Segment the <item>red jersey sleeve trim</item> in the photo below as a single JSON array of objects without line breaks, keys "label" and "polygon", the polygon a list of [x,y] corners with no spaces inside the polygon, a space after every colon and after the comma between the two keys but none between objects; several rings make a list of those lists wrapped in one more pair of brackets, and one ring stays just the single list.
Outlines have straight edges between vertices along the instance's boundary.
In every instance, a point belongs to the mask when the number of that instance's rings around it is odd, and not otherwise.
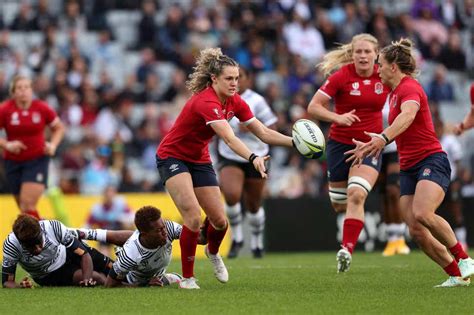
[{"label": "red jersey sleeve trim", "polygon": [[332,97],[328,94],[320,89],[316,92],[319,93],[317,92],[321,93],[330,99],[332,99]]}]

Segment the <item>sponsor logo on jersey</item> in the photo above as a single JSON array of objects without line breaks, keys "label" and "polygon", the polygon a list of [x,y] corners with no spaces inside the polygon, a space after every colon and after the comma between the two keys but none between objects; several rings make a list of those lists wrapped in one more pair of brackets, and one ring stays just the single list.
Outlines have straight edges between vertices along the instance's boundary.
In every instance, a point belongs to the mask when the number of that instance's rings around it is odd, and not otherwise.
[{"label": "sponsor logo on jersey", "polygon": [[431,172],[431,169],[429,168],[425,168],[423,171],[422,176],[426,177],[430,176]]},{"label": "sponsor logo on jersey", "polygon": [[381,82],[377,82],[375,85],[375,93],[379,95],[383,93],[383,84]]},{"label": "sponsor logo on jersey", "polygon": [[172,164],[169,168],[170,171],[173,172],[177,171],[179,169],[179,165],[177,164]]},{"label": "sponsor logo on jersey", "polygon": [[218,119],[219,118],[220,120],[221,116],[221,115],[218,109],[216,108],[213,109],[213,110],[215,113]]},{"label": "sponsor logo on jersey", "polygon": [[358,82],[354,82],[353,84],[352,82],[352,90],[350,91],[350,95],[359,96],[361,95],[361,91],[359,89],[359,84]]},{"label": "sponsor logo on jersey", "polygon": [[365,79],[367,80],[363,80],[363,84],[366,85],[370,85],[371,84],[371,80]]},{"label": "sponsor logo on jersey", "polygon": [[19,125],[20,123],[19,119],[19,115],[18,112],[14,112],[11,116],[10,124],[13,125]]}]

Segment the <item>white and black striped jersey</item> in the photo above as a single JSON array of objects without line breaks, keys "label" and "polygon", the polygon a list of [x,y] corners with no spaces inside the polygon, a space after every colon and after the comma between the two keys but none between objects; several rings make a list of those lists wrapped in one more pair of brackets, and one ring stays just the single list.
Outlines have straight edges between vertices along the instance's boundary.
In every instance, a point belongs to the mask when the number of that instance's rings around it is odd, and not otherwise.
[{"label": "white and black striped jersey", "polygon": [[13,232],[8,235],[3,244],[3,257],[2,272],[6,272],[14,274],[18,263],[27,272],[35,279],[40,279],[64,265],[66,261],[66,249],[73,244],[75,239],[73,234],[60,222],[56,220],[43,220],[39,222],[43,238],[43,249],[39,255],[33,255],[25,249],[22,246]]},{"label": "white and black striped jersey", "polygon": [[[262,96],[250,89],[247,89],[240,97],[249,105],[250,109],[256,118],[264,124],[264,125],[269,126],[277,122],[277,118],[266,101]],[[236,136],[245,143],[250,150],[252,152],[259,156],[267,155],[269,151],[269,145],[263,142],[252,133],[248,131],[243,131],[237,118],[233,118],[229,122]],[[227,159],[239,162],[248,162],[247,160],[239,156],[228,147],[223,140],[219,138],[218,141],[218,151],[220,155]]]},{"label": "white and black striped jersey", "polygon": [[182,229],[181,225],[172,221],[164,220],[165,226],[168,234],[166,244],[155,249],[148,249],[142,246],[139,241],[139,232],[137,229],[117,253],[117,259],[113,265],[113,272],[117,275],[116,279],[132,284],[141,285],[146,285],[152,277],[164,274],[172,258],[172,241],[179,239]]}]

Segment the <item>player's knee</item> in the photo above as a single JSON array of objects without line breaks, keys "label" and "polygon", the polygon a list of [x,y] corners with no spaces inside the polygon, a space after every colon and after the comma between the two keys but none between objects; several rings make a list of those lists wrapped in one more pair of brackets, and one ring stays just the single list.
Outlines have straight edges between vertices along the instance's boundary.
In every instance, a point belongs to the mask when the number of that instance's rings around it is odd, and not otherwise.
[{"label": "player's knee", "polygon": [[427,227],[431,226],[432,216],[431,214],[426,212],[427,211],[414,211],[414,213],[413,213],[415,221],[420,224]]},{"label": "player's knee", "polygon": [[364,204],[365,200],[367,196],[367,192],[361,189],[356,189],[350,189],[348,192],[348,202],[355,205],[360,205]]},{"label": "player's knee", "polygon": [[209,217],[210,222],[217,230],[221,230],[225,228],[227,225],[227,220],[225,216],[218,216],[212,219]]}]

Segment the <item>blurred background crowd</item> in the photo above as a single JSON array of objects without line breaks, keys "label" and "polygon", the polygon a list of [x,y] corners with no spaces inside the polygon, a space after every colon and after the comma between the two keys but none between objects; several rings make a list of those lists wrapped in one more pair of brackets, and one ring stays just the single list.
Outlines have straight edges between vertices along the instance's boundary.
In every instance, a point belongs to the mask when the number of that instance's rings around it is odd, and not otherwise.
[{"label": "blurred background crowd", "polygon": [[[51,164],[50,185],[58,186],[66,193],[99,194],[112,184],[121,192],[151,192],[163,190],[155,164],[155,148],[168,130],[190,94],[184,84],[200,49],[217,46],[252,72],[254,89],[265,97],[279,118],[277,129],[290,135],[293,121],[306,117],[306,108],[312,96],[325,79],[315,66],[324,54],[340,43],[348,43],[353,35],[363,32],[372,33],[383,46],[400,37],[410,37],[417,45],[420,70],[419,79],[429,96],[434,116],[445,123],[445,132],[449,132],[450,124],[460,121],[469,108],[469,88],[474,72],[474,0],[382,0],[378,1],[280,0],[242,1],[222,0],[35,0],[26,1],[2,0],[0,4],[0,100],[7,100],[9,83],[15,74],[31,76],[36,97],[46,101],[55,109],[68,128],[65,138]],[[325,160],[304,160],[293,150],[273,148],[268,195],[291,198],[322,195],[327,193]],[[460,172],[465,196],[474,196],[472,173],[474,166],[474,137],[471,132],[458,139],[464,149]],[[0,193],[8,191],[0,157]],[[320,125],[327,132],[328,124]]]}]

